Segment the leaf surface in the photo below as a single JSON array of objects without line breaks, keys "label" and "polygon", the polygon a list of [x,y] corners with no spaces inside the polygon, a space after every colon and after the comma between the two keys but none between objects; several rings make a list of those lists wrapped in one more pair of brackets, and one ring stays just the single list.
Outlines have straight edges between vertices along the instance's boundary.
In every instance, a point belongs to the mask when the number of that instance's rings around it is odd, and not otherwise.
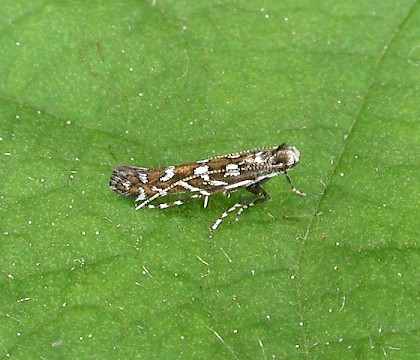
[{"label": "leaf surface", "polygon": [[[337,359],[410,359],[418,352],[419,287],[418,212],[420,183],[418,175],[420,52],[420,7],[418,1],[300,1],[296,2],[198,1],[42,2],[6,1],[2,5],[0,44],[0,171],[1,289],[0,346],[4,355],[16,358],[111,358],[263,359],[310,358]],[[273,200],[246,211],[238,223],[228,217],[211,240],[207,237],[210,224],[242,195],[212,197],[206,210],[199,201],[163,211],[135,210],[131,201],[116,196],[108,188],[109,175],[117,164],[153,167],[180,164],[249,148],[279,144],[286,141],[300,149],[303,161],[290,174],[295,186],[309,194],[305,199],[292,193],[282,176],[263,184]]]}]

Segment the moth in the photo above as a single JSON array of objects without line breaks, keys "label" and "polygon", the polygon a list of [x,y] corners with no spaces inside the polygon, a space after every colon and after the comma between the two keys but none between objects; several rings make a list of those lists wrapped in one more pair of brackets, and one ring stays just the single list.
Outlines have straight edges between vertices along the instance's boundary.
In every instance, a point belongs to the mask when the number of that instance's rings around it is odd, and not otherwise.
[{"label": "moth", "polygon": [[[223,212],[215,221],[211,227],[209,236],[212,237],[215,231],[226,217],[231,213],[237,211],[235,220],[239,220],[242,212],[250,207],[270,199],[270,195],[260,186],[268,180],[280,174],[284,174],[293,192],[302,196],[307,195],[294,187],[287,172],[300,162],[300,153],[298,149],[284,143],[278,146],[254,149],[215,157],[181,165],[154,169],[141,167],[127,166],[119,166],[113,172],[110,178],[110,188],[119,195],[135,198],[136,210],[147,207],[162,209],[181,205],[193,199],[204,198],[204,209],[208,204],[209,197],[217,193],[228,195],[237,190],[244,189],[252,194],[248,198],[242,199]],[[178,194],[190,193],[189,197],[169,202],[151,203],[160,198],[169,195],[180,195]]]}]

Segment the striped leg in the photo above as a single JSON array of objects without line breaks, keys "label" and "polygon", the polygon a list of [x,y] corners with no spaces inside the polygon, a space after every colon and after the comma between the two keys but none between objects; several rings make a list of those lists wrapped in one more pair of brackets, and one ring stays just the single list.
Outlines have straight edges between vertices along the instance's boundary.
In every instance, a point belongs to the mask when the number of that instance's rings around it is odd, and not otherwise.
[{"label": "striped leg", "polygon": [[289,177],[287,172],[285,172],[285,176],[289,184],[290,185],[293,192],[301,196],[306,196],[306,193],[300,191],[294,187],[291,181],[290,177]]},{"label": "striped leg", "polygon": [[235,204],[224,212],[214,223],[211,227],[209,237],[213,237],[215,230],[219,227],[222,222],[228,215],[236,210],[238,210],[235,220],[238,221],[243,211],[248,208],[259,203],[261,203],[270,199],[270,195],[266,191],[260,187],[261,182],[250,186],[245,189],[254,194],[254,195],[247,199]]},{"label": "striped leg", "polygon": [[235,218],[235,221],[239,221],[239,219],[243,211],[248,208],[255,205],[266,201],[270,199],[271,198],[269,194],[262,188],[260,186],[261,183],[260,183],[253,185],[245,189],[255,195],[241,202],[242,206],[238,211],[238,212]]}]

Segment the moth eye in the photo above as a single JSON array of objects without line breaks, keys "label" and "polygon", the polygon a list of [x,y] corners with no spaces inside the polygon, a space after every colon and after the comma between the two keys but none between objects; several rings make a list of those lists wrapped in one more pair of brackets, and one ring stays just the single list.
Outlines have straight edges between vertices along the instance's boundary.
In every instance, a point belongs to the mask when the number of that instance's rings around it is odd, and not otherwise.
[{"label": "moth eye", "polygon": [[278,154],[278,155],[274,157],[274,159],[273,163],[276,165],[281,166],[286,162],[287,162],[287,157],[283,154]]}]

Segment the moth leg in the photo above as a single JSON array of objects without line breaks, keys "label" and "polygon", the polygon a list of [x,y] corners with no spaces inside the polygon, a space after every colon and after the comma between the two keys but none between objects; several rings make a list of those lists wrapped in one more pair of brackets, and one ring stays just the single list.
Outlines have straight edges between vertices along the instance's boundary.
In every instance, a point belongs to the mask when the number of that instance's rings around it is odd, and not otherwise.
[{"label": "moth leg", "polygon": [[209,238],[213,237],[214,233],[214,232],[219,226],[222,222],[229,214],[242,206],[240,203],[237,203],[235,204],[224,212],[213,224],[210,229]]},{"label": "moth leg", "polygon": [[228,198],[230,198],[231,194],[231,191],[227,190],[224,190],[222,194]]},{"label": "moth leg", "polygon": [[204,195],[204,200],[203,207],[206,208],[207,208],[208,205],[209,195]]},{"label": "moth leg", "polygon": [[287,172],[285,172],[285,176],[293,192],[301,196],[306,196],[306,193],[304,192],[302,192],[295,188],[292,183],[290,177],[289,177]]},{"label": "moth leg", "polygon": [[187,202],[191,201],[191,200],[200,198],[204,196],[204,195],[200,194],[195,194],[189,197],[184,199],[178,200],[171,202],[167,202],[156,204],[150,204],[146,205],[147,208],[152,209],[165,209],[171,207],[182,205]]},{"label": "moth leg", "polygon": [[214,223],[211,227],[209,237],[212,237],[215,231],[220,225],[225,218],[231,213],[238,210],[237,216],[236,216],[235,220],[238,220],[243,211],[248,208],[256,204],[261,203],[270,199],[270,195],[266,191],[260,187],[260,183],[257,183],[246,188],[246,190],[254,194],[253,196],[249,198],[235,204],[226,210]]},{"label": "moth leg", "polygon": [[241,204],[242,205],[239,209],[237,214],[235,218],[235,221],[239,221],[239,219],[243,211],[248,208],[255,205],[266,201],[270,199],[271,198],[269,194],[262,188],[260,186],[261,183],[257,183],[246,188],[246,190],[254,194],[255,195],[251,197],[242,201]]}]

